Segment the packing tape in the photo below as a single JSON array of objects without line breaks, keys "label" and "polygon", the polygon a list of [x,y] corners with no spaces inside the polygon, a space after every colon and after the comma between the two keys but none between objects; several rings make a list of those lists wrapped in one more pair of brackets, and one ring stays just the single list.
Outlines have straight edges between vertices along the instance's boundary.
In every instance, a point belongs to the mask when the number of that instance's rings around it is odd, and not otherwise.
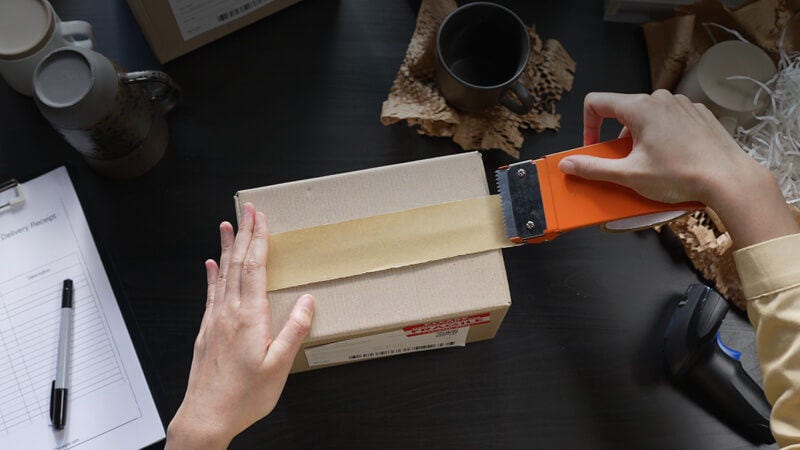
[{"label": "packing tape", "polygon": [[[506,237],[500,198],[497,194],[413,209],[269,235],[269,263],[267,269],[269,291],[326,281],[419,264],[470,254],[509,247],[516,245]],[[680,211],[650,214],[606,223],[600,227],[603,231],[618,232],[647,228],[670,221],[687,212]]]},{"label": "packing tape", "polygon": [[499,195],[493,195],[446,203],[275,234],[269,236],[269,263],[267,269],[269,291],[375,272],[508,247],[516,245],[506,237]]}]

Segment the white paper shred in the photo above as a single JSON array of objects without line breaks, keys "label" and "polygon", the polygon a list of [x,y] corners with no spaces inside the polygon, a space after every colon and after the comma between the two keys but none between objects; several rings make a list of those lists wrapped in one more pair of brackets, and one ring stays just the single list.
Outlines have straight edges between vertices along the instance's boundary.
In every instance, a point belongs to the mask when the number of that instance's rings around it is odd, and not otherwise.
[{"label": "white paper shred", "polygon": [[744,77],[730,77],[738,79],[749,79],[761,86],[753,101],[757,105],[761,96],[767,96],[770,100],[762,113],[755,116],[758,120],[757,124],[749,128],[738,127],[735,131],[734,138],[745,151],[774,174],[788,203],[800,203],[800,106],[800,52],[787,53],[782,46],[783,35],[779,47],[780,58],[776,75],[765,83]]}]

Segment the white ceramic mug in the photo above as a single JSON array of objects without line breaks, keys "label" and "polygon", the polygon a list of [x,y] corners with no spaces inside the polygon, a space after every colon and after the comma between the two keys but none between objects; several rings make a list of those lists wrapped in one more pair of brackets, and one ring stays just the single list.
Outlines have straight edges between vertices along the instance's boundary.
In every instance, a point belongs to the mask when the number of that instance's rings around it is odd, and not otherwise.
[{"label": "white ceramic mug", "polygon": [[686,73],[674,93],[686,95],[693,102],[705,104],[732,135],[737,126],[752,126],[755,122],[754,114],[765,107],[768,98],[763,92],[757,105],[753,100],[760,87],[756,82],[744,79],[730,79],[730,77],[745,76],[764,83],[774,76],[776,68],[771,58],[760,48],[752,44],[738,40],[720,42],[708,49],[696,64]]},{"label": "white ceramic mug", "polygon": [[1,0],[0,5],[0,74],[12,88],[24,95],[33,96],[32,78],[35,68],[42,59],[54,50],[66,46],[74,46],[92,49],[95,45],[91,25],[83,21],[62,22],[47,0]]}]

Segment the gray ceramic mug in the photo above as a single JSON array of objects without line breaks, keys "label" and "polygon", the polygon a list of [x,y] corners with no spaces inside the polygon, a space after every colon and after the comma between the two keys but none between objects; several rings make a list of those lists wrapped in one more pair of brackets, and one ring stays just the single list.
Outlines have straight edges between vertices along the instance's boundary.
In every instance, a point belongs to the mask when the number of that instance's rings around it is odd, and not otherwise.
[{"label": "gray ceramic mug", "polygon": [[[519,80],[528,63],[530,56],[530,37],[526,26],[517,15],[505,7],[490,2],[475,2],[459,7],[445,18],[438,31],[436,41],[436,79],[440,90],[449,104],[464,111],[479,112],[499,103],[517,114],[525,114],[531,111],[535,105],[532,96]],[[508,96],[511,91],[517,100]]]},{"label": "gray ceramic mug", "polygon": [[65,47],[50,53],[37,67],[33,75],[34,95],[37,105],[44,116],[74,148],[80,152],[89,165],[99,173],[110,178],[127,179],[144,174],[162,158],[168,142],[168,130],[164,114],[175,106],[181,95],[181,90],[167,74],[155,71],[127,72],[99,53],[85,48]]}]

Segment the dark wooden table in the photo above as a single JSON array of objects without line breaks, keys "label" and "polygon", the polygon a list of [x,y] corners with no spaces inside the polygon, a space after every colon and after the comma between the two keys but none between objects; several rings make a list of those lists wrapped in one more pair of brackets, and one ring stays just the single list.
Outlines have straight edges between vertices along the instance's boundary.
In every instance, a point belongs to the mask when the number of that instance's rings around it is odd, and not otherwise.
[{"label": "dark wooden table", "polygon": [[[305,1],[174,61],[164,67],[185,89],[185,101],[170,115],[171,143],[162,162],[146,176],[123,184],[96,177],[41,116],[31,99],[18,95],[0,82],[0,179],[36,173],[66,163],[73,168],[75,184],[125,312],[166,427],[179,405],[187,382],[194,339],[204,306],[204,258],[218,256],[217,223],[235,218],[232,197],[236,190],[455,153],[460,149],[449,140],[424,137],[404,125],[382,127],[378,116],[414,28],[418,1]],[[664,382],[659,352],[665,305],[697,278],[674,240],[651,231],[618,235],[587,228],[547,244],[507,250],[504,254],[514,303],[496,339],[469,347],[401,356],[291,376],[276,411],[235,439],[231,448],[602,448],[713,449],[751,448],[749,444]],[[649,92],[650,86],[645,44],[640,27],[602,22],[602,2],[541,0],[536,2],[505,2],[544,37],[558,39],[578,63],[574,89],[557,105],[562,117],[561,131],[528,136],[521,155],[528,158],[581,145],[582,99],[590,91]],[[85,19],[93,24],[100,52],[132,69],[159,68],[124,0],[52,1],[62,19]],[[745,366],[757,376],[752,331],[742,318],[729,314],[723,333],[745,353]],[[512,159],[498,151],[485,151],[487,173]],[[620,127],[609,126],[605,137],[612,138]]]}]

